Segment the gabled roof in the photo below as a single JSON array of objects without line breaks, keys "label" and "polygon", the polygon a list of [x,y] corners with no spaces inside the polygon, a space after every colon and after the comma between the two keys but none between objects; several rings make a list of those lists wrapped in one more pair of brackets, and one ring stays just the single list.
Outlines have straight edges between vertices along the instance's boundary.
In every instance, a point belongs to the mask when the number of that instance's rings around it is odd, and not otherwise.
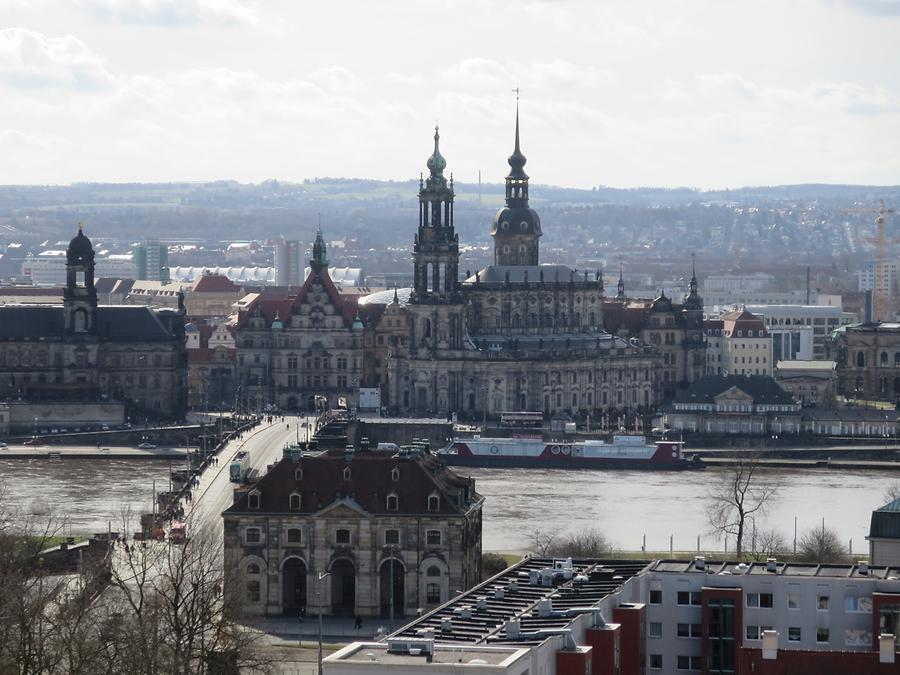
[{"label": "gabled roof", "polygon": [[333,305],[344,318],[345,323],[349,326],[355,318],[357,310],[357,299],[341,295],[338,289],[325,268],[322,273],[312,271],[298,291],[285,295],[277,294],[273,298],[261,294],[242,307],[239,313],[238,325],[242,327],[246,325],[249,315],[258,308],[265,320],[267,325],[271,325],[277,314],[284,322],[293,314],[293,310],[301,305],[315,281],[320,280]]},{"label": "gabled roof", "polygon": [[789,405],[795,403],[791,396],[786,392],[771,377],[759,375],[707,375],[694,382],[687,390],[679,391],[676,396],[675,403],[714,403],[715,398],[731,388],[736,388],[752,396],[754,405]]},{"label": "gabled roof", "polygon": [[[295,513],[314,514],[343,499],[351,498],[367,513],[379,515],[464,514],[482,498],[472,488],[469,500],[464,499],[469,479],[456,474],[431,454],[418,459],[399,459],[390,451],[356,452],[351,461],[347,461],[343,450],[322,452],[316,456],[306,456],[296,462],[285,457],[255,484],[253,489],[260,493],[260,508],[251,510],[247,504],[247,493],[240,495],[224,514],[284,513],[289,511],[289,495],[301,493],[301,509]],[[440,497],[439,510],[428,512],[428,497],[435,493]],[[393,493],[398,496],[398,511],[387,511],[387,496]],[[295,470],[302,467],[302,479],[295,479]],[[399,481],[392,480],[392,471],[399,469]],[[350,467],[350,479],[344,480],[344,469]]]}]

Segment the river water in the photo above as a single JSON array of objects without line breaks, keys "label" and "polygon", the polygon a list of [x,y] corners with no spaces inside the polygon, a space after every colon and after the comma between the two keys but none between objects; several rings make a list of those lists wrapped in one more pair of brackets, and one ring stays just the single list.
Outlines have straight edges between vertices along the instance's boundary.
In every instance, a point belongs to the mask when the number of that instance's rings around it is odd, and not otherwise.
[{"label": "river water", "polygon": [[[486,551],[519,551],[527,549],[532,531],[571,532],[594,527],[624,550],[640,550],[644,534],[649,551],[668,551],[672,535],[674,550],[695,550],[699,534],[703,550],[721,550],[724,544],[710,536],[706,517],[708,487],[724,477],[723,468],[681,472],[458,468],[476,479],[476,489],[485,496],[483,546]],[[52,513],[66,518],[68,528],[74,533],[105,531],[109,520],[115,524],[124,505],[135,513],[150,510],[154,478],[157,490],[167,490],[170,461],[99,458],[52,462],[45,459],[0,459],[0,473],[8,498],[26,512]],[[767,514],[757,519],[757,528],[770,527],[779,530],[788,542],[793,540],[795,516],[799,532],[824,523],[838,532],[845,543],[852,538],[854,552],[867,551],[866,537],[872,510],[883,504],[886,489],[900,482],[899,472],[797,469],[762,472],[763,479],[778,482],[780,489]]]}]

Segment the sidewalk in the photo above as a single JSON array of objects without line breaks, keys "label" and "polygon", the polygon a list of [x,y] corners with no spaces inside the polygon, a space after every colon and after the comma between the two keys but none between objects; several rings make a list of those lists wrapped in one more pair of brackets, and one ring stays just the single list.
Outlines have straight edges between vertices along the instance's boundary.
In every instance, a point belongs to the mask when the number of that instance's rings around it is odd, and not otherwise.
[{"label": "sidewalk", "polygon": [[[360,640],[379,639],[390,632],[390,622],[386,619],[374,617],[363,618],[362,628],[355,630],[355,618],[326,617],[322,619],[324,643],[342,643]],[[297,617],[261,617],[245,620],[245,624],[259,631],[286,639],[317,642],[318,638],[318,615],[303,616],[302,624]],[[408,616],[394,619],[393,629],[397,630],[411,620]]]}]

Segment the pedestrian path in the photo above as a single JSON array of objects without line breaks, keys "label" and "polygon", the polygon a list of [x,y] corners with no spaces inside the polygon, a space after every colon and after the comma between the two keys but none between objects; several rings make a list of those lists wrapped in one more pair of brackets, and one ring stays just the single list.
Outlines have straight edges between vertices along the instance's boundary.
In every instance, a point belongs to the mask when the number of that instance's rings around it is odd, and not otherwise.
[{"label": "pedestrian path", "polygon": [[[378,639],[392,632],[388,619],[367,617],[362,620],[362,627],[356,628],[356,620],[351,617],[323,617],[322,622],[323,643],[342,643],[360,640],[369,640]],[[246,625],[265,633],[288,639],[296,639],[302,642],[318,640],[319,624],[317,615],[308,615],[301,618],[285,616],[261,617],[245,620]],[[408,618],[396,618],[393,624],[393,630],[397,630],[408,622]]]}]

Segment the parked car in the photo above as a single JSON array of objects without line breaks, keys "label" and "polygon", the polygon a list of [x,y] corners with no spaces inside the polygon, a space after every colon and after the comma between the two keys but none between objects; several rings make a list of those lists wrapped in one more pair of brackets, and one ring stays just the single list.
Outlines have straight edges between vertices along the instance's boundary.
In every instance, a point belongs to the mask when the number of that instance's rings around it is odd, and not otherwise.
[{"label": "parked car", "polygon": [[109,430],[109,426],[105,424],[100,427],[102,431],[106,431]]},{"label": "parked car", "polygon": [[45,444],[40,438],[35,437],[29,439],[24,442],[24,445],[31,446],[37,446]]},{"label": "parked car", "polygon": [[0,441],[0,448],[6,448],[8,447],[7,443]]},{"label": "parked car", "polygon": [[138,445],[139,450],[140,449],[156,449],[157,445],[147,442],[143,442]]}]

